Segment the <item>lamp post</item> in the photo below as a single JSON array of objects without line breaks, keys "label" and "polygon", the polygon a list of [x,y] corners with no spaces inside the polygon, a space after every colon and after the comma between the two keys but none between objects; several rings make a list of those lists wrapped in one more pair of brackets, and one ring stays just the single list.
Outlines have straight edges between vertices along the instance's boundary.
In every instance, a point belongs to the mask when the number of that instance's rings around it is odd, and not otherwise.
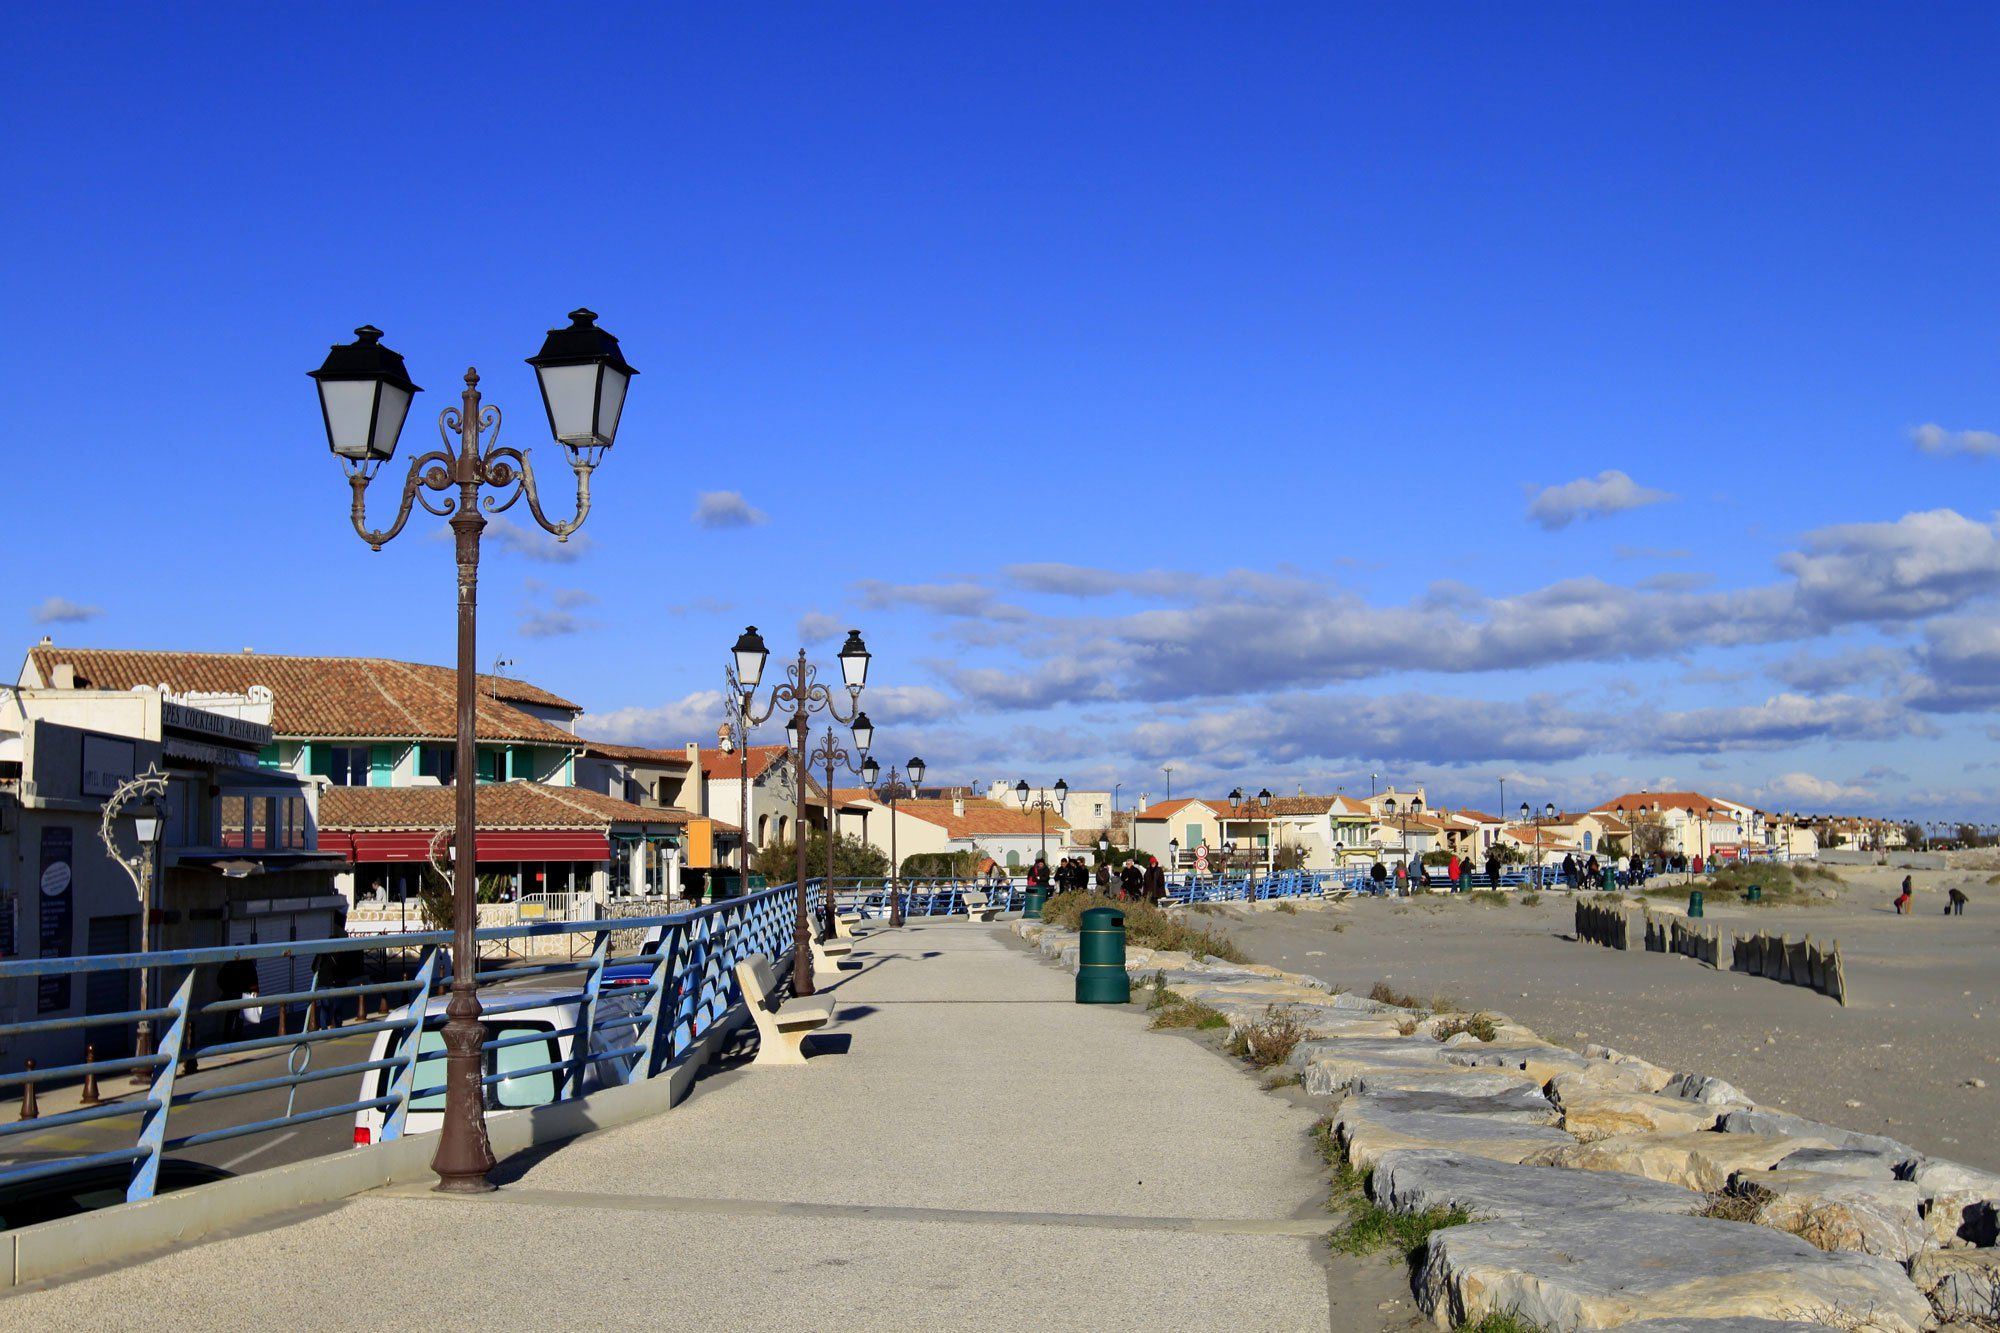
[{"label": "lamp post", "polygon": [[[724,670],[729,704],[722,743],[725,754],[735,749],[739,756],[739,812],[741,823],[739,843],[739,869],[743,877],[740,888],[747,891],[748,863],[750,840],[750,788],[748,766],[750,754],[750,730],[748,709],[755,686],[754,680],[747,688],[742,682],[742,666],[746,655],[762,652],[762,643],[754,626],[749,626],[732,649],[733,663]],[[758,657],[758,669],[761,673],[762,658]]]},{"label": "lamp post", "polygon": [[[616,337],[595,326],[595,312],[577,309],[568,327],[549,331],[540,352],[532,358],[551,434],[562,446],[576,480],[576,514],[569,521],[551,521],[543,511],[528,450],[497,444],[502,414],[497,406],[482,406],[477,370],[467,369],[460,405],[440,412],[439,427],[447,445],[412,459],[393,524],[380,531],[367,527],[364,492],[382,465],[391,459],[417,386],[408,377],[403,357],[381,344],[381,330],[363,325],[352,344],[335,344],[314,377],[330,449],[341,461],[352,491],[351,521],[357,534],[375,551],[400,533],[415,503],[448,520],[455,537],[458,597],[455,842],[451,992],[442,1039],[446,1050],[445,1109],[433,1166],[441,1192],[482,1192],[493,1188],[485,1177],[494,1162],[484,1120],[484,1030],[477,996],[476,891],[476,597],[480,541],[487,517],[524,498],[536,523],[562,543],[582,526],[590,508],[590,477],[615,438],[630,381],[637,371],[624,360]],[[479,497],[482,486],[508,493],[503,501]],[[458,492],[434,503],[424,492],[447,493]]]},{"label": "lamp post", "polygon": [[[1035,788],[1036,806],[1040,813],[1040,858],[1046,867],[1046,814],[1048,807],[1048,793],[1050,789]],[[1053,789],[1056,797],[1059,813],[1066,813],[1066,802],[1069,789],[1065,780],[1058,779]],[[1015,793],[1023,809],[1026,809],[1031,788],[1024,778],[1017,783]]]},{"label": "lamp post", "polygon": [[[765,708],[759,714],[753,703],[769,653],[755,626],[748,627],[732,647],[735,677],[742,691],[745,726],[761,725],[783,707],[793,713],[785,728],[791,745],[795,782],[795,878],[797,897],[794,918],[793,994],[802,996],[814,994],[810,953],[811,932],[807,902],[806,769],[810,713],[824,710],[836,721],[851,725],[866,719],[858,705],[871,657],[858,631],[851,629],[837,656],[851,704],[844,716],[831,689],[817,682],[817,673],[801,647],[795,663],[786,665],[786,680],[775,685]],[[829,789],[829,826],[831,822],[831,793]]]},{"label": "lamp post", "polygon": [[[889,922],[892,927],[900,927],[904,921],[900,880],[900,865],[897,847],[897,827],[896,802],[901,792],[901,778],[893,765],[888,775],[888,803],[890,812],[891,908]],[[913,792],[922,781],[926,766],[922,758],[913,756],[904,767]],[[879,772],[879,767],[872,758],[863,761],[864,779],[873,791],[875,784],[874,772]]]},{"label": "lamp post", "polygon": [[[168,776],[150,763],[146,771],[120,784],[104,804],[99,833],[109,855],[120,864],[133,881],[139,907],[140,953],[152,952],[152,890],[155,855],[161,837],[162,820],[154,803],[164,801],[168,788]],[[143,802],[130,810],[137,851],[129,857],[119,850],[116,835],[116,820],[128,813],[127,807]],[[152,1026],[149,1018],[141,1018],[136,1025],[134,1056],[142,1058],[153,1055]],[[150,967],[138,968],[138,1008],[143,1012],[151,1007]],[[135,1065],[130,1076],[134,1086],[150,1085],[156,1073],[151,1065]]]},{"label": "lamp post", "polygon": [[861,755],[862,764],[857,764],[847,750],[840,745],[831,726],[826,728],[821,742],[810,757],[814,763],[822,765],[826,774],[827,828],[825,923],[829,933],[833,931],[836,827],[838,814],[833,782],[838,768],[865,777],[864,764],[869,762],[868,750],[872,745],[872,725],[865,712],[857,712],[850,727],[856,748]]}]

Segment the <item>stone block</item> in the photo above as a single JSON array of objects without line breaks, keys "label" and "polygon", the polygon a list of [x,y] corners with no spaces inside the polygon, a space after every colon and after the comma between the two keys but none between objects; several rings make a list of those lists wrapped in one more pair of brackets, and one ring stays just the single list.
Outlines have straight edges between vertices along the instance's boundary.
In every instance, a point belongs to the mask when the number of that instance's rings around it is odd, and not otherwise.
[{"label": "stone block", "polygon": [[1706,1205],[1708,1195],[1621,1173],[1567,1171],[1552,1167],[1522,1165],[1450,1151],[1430,1150],[1395,1150],[1383,1154],[1375,1161],[1371,1192],[1376,1202],[1395,1211],[1418,1212],[1431,1207],[1463,1207],[1481,1221],[1506,1220],[1549,1211],[1605,1209],[1628,1213],[1691,1215]]},{"label": "stone block", "polygon": [[1525,1124],[1555,1125],[1561,1114],[1537,1088],[1514,1087],[1491,1091],[1476,1091],[1469,1087],[1454,1087],[1442,1084],[1426,1088],[1385,1089],[1373,1092],[1353,1090],[1341,1109],[1343,1114],[1352,1111],[1378,1117],[1420,1112],[1454,1115],[1473,1115]]},{"label": "stone block", "polygon": [[1831,1148],[1805,1148],[1788,1155],[1777,1165],[1782,1169],[1814,1172],[1820,1174],[1860,1179],[1887,1180],[1901,1179],[1904,1160],[1897,1154],[1864,1149],[1835,1147]]},{"label": "stone block", "polygon": [[1701,1191],[1719,1192],[1738,1171],[1767,1169],[1800,1147],[1829,1145],[1789,1137],[1697,1132],[1671,1135],[1626,1135],[1572,1146],[1535,1159],[1536,1163],[1586,1170],[1620,1171]]},{"label": "stone block", "polygon": [[1898,1265],[1877,1256],[1820,1251],[1797,1237],[1767,1228],[1692,1217],[1650,1216],[1638,1227],[1609,1226],[1599,1210],[1586,1210],[1450,1228],[1431,1235],[1414,1282],[1420,1306],[1439,1326],[1447,1328],[1507,1311],[1536,1326],[1564,1330],[1630,1326],[1641,1320],[1749,1318],[1850,1327],[1858,1314],[1880,1333],[1920,1333],[1930,1318],[1930,1306]]},{"label": "stone block", "polygon": [[1520,1089],[1534,1091],[1539,1089],[1539,1084],[1524,1072],[1497,1068],[1475,1070],[1453,1067],[1443,1069],[1421,1067],[1376,1070],[1355,1077],[1347,1090],[1355,1094],[1395,1091],[1419,1091],[1442,1090],[1469,1096],[1480,1096]]},{"label": "stone block", "polygon": [[1601,1063],[1564,1048],[1540,1042],[1506,1043],[1472,1043],[1448,1048],[1447,1060],[1470,1067],[1489,1066],[1518,1069],[1528,1073],[1545,1083],[1564,1073],[1578,1072]]},{"label": "stone block", "polygon": [[2000,1322],[2000,1250],[1972,1250],[1929,1251],[1917,1256],[1911,1266],[1912,1280],[1929,1299],[1940,1319],[1964,1321],[1989,1328]]},{"label": "stone block", "polygon": [[1398,1149],[1434,1149],[1514,1163],[1574,1142],[1565,1132],[1553,1127],[1479,1115],[1442,1112],[1370,1110],[1367,1099],[1349,1097],[1335,1116],[1335,1135],[1351,1163],[1362,1170],[1372,1166],[1384,1153]]},{"label": "stone block", "polygon": [[1724,1132],[1790,1136],[1820,1140],[1839,1148],[1864,1150],[1896,1156],[1899,1161],[1914,1163],[1922,1158],[1916,1149],[1887,1137],[1848,1130],[1788,1113],[1764,1108],[1748,1107],[1727,1112],[1720,1125]]},{"label": "stone block", "polygon": [[1563,1099],[1561,1126],[1584,1143],[1624,1135],[1653,1133],[1680,1134],[1712,1129],[1720,1116],[1717,1107],[1673,1097],[1634,1092],[1572,1092]]},{"label": "stone block", "polygon": [[1589,1064],[1574,1070],[1562,1072],[1549,1080],[1551,1095],[1560,1101],[1571,1091],[1656,1093],[1671,1076],[1654,1079],[1653,1074],[1665,1072],[1654,1068],[1602,1060],[1592,1060]]},{"label": "stone block", "polygon": [[1715,1077],[1685,1072],[1670,1080],[1661,1090],[1662,1094],[1710,1104],[1741,1106],[1746,1108],[1752,1105],[1752,1099],[1735,1086]]},{"label": "stone block", "polygon": [[1919,1212],[1924,1200],[1920,1187],[1905,1181],[1860,1179],[1787,1169],[1739,1171],[1729,1187],[1733,1193],[1747,1193],[1758,1201],[1752,1221],[1798,1235],[1821,1248],[1879,1255],[1904,1263],[1931,1244],[1929,1232]]}]

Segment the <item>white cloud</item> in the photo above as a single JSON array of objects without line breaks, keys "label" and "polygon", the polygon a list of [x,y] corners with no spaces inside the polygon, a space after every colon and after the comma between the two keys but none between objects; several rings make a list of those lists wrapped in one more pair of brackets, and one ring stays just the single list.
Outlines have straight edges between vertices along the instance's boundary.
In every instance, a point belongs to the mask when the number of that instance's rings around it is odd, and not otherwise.
[{"label": "white cloud", "polygon": [[797,633],[802,643],[811,646],[831,639],[840,634],[844,626],[841,618],[821,612],[808,612],[801,616],[797,625]]},{"label": "white cloud", "polygon": [[2000,434],[1981,430],[1950,431],[1934,423],[1927,423],[1914,428],[1909,432],[1912,442],[1923,452],[1935,455],[1966,455],[1978,457],[2000,456]]},{"label": "white cloud", "polygon": [[1601,517],[1674,499],[1670,493],[1638,485],[1622,470],[1605,470],[1593,478],[1583,478],[1542,489],[1531,500],[1527,512],[1529,518],[1547,531],[1558,530],[1580,519]]},{"label": "white cloud", "polygon": [[59,596],[51,596],[38,605],[31,614],[35,624],[54,624],[81,623],[96,619],[104,614],[99,606],[82,604]]},{"label": "white cloud", "polygon": [[654,706],[633,706],[600,713],[586,713],[578,717],[575,730],[581,736],[613,743],[673,747],[694,739],[706,745],[713,743],[716,728],[724,719],[723,695],[719,689],[693,692],[678,700]]},{"label": "white cloud", "polygon": [[937,721],[954,716],[962,709],[962,704],[942,691],[930,686],[869,686],[863,697],[872,721],[880,728],[899,724],[912,725]]},{"label": "white cloud", "polygon": [[[519,555],[538,562],[567,564],[577,562],[592,548],[593,542],[586,532],[574,533],[566,542],[559,542],[539,528],[531,529],[515,523],[503,516],[489,516],[483,538],[499,551]],[[448,529],[440,529],[442,541],[453,537]]]},{"label": "white cloud", "polygon": [[1870,647],[1831,653],[1820,649],[1801,649],[1771,664],[1767,669],[1770,676],[1794,690],[1810,694],[1827,693],[1885,679],[1900,670],[1908,662],[1905,655],[1885,647]]},{"label": "white cloud", "polygon": [[1647,748],[1666,753],[1713,753],[1730,750],[1789,748],[1815,740],[1884,740],[1931,733],[1931,725],[1896,702],[1845,695],[1817,697],[1781,693],[1755,706],[1691,710],[1663,715],[1651,725]]},{"label": "white cloud", "polygon": [[1875,800],[1875,789],[1860,783],[1846,783],[1801,771],[1782,773],[1753,790],[1752,795],[1759,804],[1774,807],[1845,805]]},{"label": "white cloud", "polygon": [[1807,534],[1803,550],[1780,557],[1779,566],[1796,579],[1799,604],[1828,624],[1863,621],[1907,621],[1952,610],[1972,599],[2000,592],[2000,535],[1993,524],[1976,521],[1947,508],[1905,515],[1894,522],[1839,525]]},{"label": "white cloud", "polygon": [[578,609],[596,603],[598,598],[587,590],[571,588],[550,588],[537,580],[524,580],[524,590],[529,597],[545,601],[547,605],[537,605],[531,602],[523,608],[517,630],[524,638],[544,638],[565,636],[600,628],[599,623],[577,614]]},{"label": "white cloud", "polygon": [[708,529],[724,529],[760,526],[768,522],[768,514],[750,505],[739,491],[711,491],[700,493],[692,517],[696,526]]}]

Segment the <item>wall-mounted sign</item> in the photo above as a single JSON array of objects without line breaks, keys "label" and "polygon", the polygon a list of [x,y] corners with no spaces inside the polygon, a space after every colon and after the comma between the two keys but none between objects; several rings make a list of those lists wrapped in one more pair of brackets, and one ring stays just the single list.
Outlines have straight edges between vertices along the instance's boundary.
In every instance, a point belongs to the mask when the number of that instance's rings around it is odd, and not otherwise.
[{"label": "wall-mounted sign", "polygon": [[121,784],[131,779],[136,773],[135,743],[131,739],[83,733],[80,772],[80,791],[85,796],[112,796]]},{"label": "wall-mounted sign", "polygon": [[172,701],[163,701],[161,705],[161,721],[164,730],[248,750],[257,750],[272,744],[273,732],[269,725]]},{"label": "wall-mounted sign", "polygon": [[[73,830],[65,826],[44,826],[41,838],[38,904],[39,920],[39,957],[46,958],[70,957],[73,949],[74,923],[74,895],[72,887]],[[64,976],[45,976],[38,978],[37,1013],[65,1011],[71,1006],[71,978]]]}]

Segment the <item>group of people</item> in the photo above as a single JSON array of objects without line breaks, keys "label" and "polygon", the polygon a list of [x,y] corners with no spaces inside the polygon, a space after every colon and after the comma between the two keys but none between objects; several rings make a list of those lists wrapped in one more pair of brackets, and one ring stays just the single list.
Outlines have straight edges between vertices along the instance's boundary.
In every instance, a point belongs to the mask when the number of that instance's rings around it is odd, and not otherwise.
[{"label": "group of people", "polygon": [[[1094,872],[1082,857],[1065,857],[1051,870],[1044,857],[1039,854],[1027,873],[1028,887],[1063,892],[1082,892],[1094,887],[1099,894],[1112,895],[1114,882],[1108,863],[1099,861]],[[1166,875],[1156,857],[1129,859],[1115,876],[1116,896],[1127,901],[1142,899],[1155,903],[1166,896]]]}]

